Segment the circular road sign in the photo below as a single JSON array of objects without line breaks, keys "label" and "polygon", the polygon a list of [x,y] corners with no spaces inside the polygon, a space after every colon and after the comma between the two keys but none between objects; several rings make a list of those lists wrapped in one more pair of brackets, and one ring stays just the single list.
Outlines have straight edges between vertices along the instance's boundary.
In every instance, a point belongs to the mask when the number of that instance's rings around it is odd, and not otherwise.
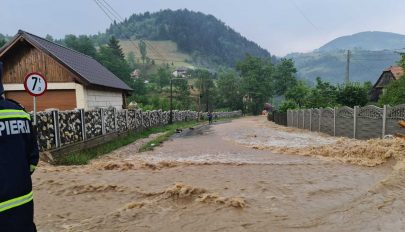
[{"label": "circular road sign", "polygon": [[40,96],[44,94],[44,93],[47,89],[47,82],[45,78],[42,74],[35,72],[34,72],[26,75],[24,82],[24,87],[25,89],[30,95],[35,96]]}]

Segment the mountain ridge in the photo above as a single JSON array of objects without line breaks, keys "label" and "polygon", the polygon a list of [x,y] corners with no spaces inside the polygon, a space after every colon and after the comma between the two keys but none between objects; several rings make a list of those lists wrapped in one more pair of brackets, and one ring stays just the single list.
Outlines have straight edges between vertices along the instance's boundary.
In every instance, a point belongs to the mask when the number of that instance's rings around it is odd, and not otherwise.
[{"label": "mountain ridge", "polygon": [[373,84],[378,78],[384,69],[397,63],[400,59],[399,51],[405,48],[405,35],[389,32],[369,31],[365,31],[346,36],[342,36],[332,40],[314,51],[305,53],[289,53],[286,57],[294,60],[297,71],[297,77],[307,81],[313,85],[317,76],[334,84],[342,84],[345,80],[345,75],[347,55],[347,50],[351,50],[350,69],[349,74],[351,81],[360,82],[371,81]]},{"label": "mountain ridge", "polygon": [[396,50],[405,48],[405,35],[400,34],[391,32],[373,31],[365,31],[350,35],[342,36],[334,39],[317,49],[319,51],[323,51],[348,50],[367,50],[371,51],[392,50]]}]

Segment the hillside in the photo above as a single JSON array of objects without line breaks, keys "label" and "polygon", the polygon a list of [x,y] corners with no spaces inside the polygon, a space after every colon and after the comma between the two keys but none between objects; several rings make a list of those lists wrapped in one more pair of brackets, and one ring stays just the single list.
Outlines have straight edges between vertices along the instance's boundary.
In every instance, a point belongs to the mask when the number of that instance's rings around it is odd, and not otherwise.
[{"label": "hillside", "polygon": [[[192,60],[191,56],[178,50],[177,44],[171,41],[146,41],[146,48],[148,57],[156,62],[156,64],[165,64],[167,63],[172,64],[176,67],[185,66],[185,67],[192,66],[191,61]],[[137,63],[141,63],[140,56],[141,58],[141,54],[138,46],[139,40],[120,40],[120,46],[122,47],[124,54],[128,54],[129,52],[133,52],[138,59]]]},{"label": "hillside", "polygon": [[[233,66],[248,53],[254,56],[265,57],[270,57],[270,53],[253,42],[247,39],[213,16],[191,11],[186,10],[165,10],[154,13],[134,14],[120,23],[115,23],[110,26],[104,34],[98,35],[96,39],[101,43],[106,42],[106,39],[112,35],[121,40],[135,39],[143,39],[153,41],[171,41],[176,44],[179,52],[190,56],[193,62],[202,65],[210,66],[214,65]],[[160,59],[173,59],[170,57],[163,57],[161,55]]]},{"label": "hillside", "polygon": [[379,32],[376,31],[372,32],[363,32],[337,38],[331,41],[319,48],[319,51],[331,51],[353,49],[367,50],[371,51],[388,50],[396,50],[405,48],[405,35],[387,32]]},{"label": "hillside", "polygon": [[325,80],[335,84],[344,82],[346,65],[346,50],[351,49],[350,76],[350,80],[361,82],[368,81],[375,82],[385,68],[396,64],[400,59],[399,48],[405,48],[405,36],[398,34],[382,32],[362,32],[354,35],[344,36],[333,40],[316,50],[308,53],[294,53],[287,55],[287,58],[293,58],[297,69],[297,76],[301,79],[307,80],[312,84],[318,76]]}]

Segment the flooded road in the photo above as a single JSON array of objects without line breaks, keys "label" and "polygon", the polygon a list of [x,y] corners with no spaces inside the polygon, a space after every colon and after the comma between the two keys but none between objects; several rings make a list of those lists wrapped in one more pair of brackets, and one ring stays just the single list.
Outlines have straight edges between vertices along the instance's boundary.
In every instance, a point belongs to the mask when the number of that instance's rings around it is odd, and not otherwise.
[{"label": "flooded road", "polygon": [[[372,161],[374,165],[366,165],[360,162],[364,154],[352,154],[336,158],[333,152],[342,147],[346,150],[359,146],[370,146],[361,142],[340,139],[301,130],[281,127],[266,121],[266,117],[246,117],[228,122],[197,128],[175,136],[153,151],[141,153],[136,152],[140,146],[153,138],[141,140],[120,149],[85,166],[71,167],[55,167],[47,165],[38,168],[33,177],[34,185],[36,220],[39,231],[235,231],[405,231],[405,167],[401,159],[402,153],[397,151],[405,147],[400,147],[390,153],[367,155],[368,164]],[[331,153],[325,148],[333,148]],[[347,160],[354,164],[343,163]],[[312,152],[319,146],[318,152]],[[313,156],[309,152],[318,153]]]}]

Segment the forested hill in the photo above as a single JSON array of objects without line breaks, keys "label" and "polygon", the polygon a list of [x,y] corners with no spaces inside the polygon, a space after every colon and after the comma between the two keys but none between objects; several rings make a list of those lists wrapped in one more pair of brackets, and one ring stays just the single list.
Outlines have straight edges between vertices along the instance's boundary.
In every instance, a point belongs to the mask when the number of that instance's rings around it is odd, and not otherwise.
[{"label": "forested hill", "polygon": [[403,49],[405,46],[405,35],[387,32],[370,31],[366,32],[362,32],[351,35],[339,37],[329,42],[323,46],[318,49],[324,52],[329,51],[344,50],[351,49],[375,51],[384,50],[394,50]]},{"label": "forested hill", "polygon": [[253,56],[264,57],[270,57],[270,53],[253,42],[247,39],[225,24],[213,16],[191,11],[185,9],[176,11],[168,10],[164,10],[154,13],[134,14],[120,23],[114,23],[107,29],[105,34],[98,35],[98,39],[103,43],[112,35],[121,40],[134,39],[159,40],[170,40],[177,43],[178,49],[182,52],[190,54],[194,60],[205,61],[215,64],[230,66],[234,66],[236,62],[243,59],[246,53],[248,53]]}]

